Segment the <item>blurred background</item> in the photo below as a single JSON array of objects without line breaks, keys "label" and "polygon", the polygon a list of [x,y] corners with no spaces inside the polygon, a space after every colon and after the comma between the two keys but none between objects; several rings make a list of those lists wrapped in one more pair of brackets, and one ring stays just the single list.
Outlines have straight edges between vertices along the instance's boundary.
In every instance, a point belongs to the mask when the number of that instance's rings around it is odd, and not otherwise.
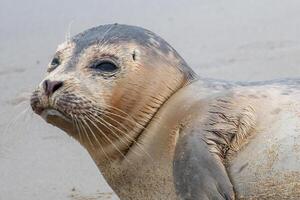
[{"label": "blurred background", "polygon": [[249,81],[275,79],[289,77],[300,77],[300,0],[243,0],[192,0],[188,1],[180,0],[176,1],[166,0],[162,1],[130,0],[88,0],[82,1],[68,0],[0,0],[0,200],[34,200],[38,199],[49,200],[88,200],[117,199],[98,171],[95,165],[85,150],[72,139],[58,129],[45,123],[42,119],[32,113],[29,107],[29,103],[26,99],[45,74],[47,65],[55,51],[58,44],[64,41],[69,33],[73,35],[93,26],[115,22],[140,26],[151,30],[161,36],[173,46],[195,70],[200,76],[236,81]]}]

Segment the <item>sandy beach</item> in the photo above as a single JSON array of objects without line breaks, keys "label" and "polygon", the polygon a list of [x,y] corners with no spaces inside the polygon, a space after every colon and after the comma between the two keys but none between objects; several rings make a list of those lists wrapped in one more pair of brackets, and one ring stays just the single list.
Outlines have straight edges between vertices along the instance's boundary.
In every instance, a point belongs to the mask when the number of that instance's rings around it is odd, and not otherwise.
[{"label": "sandy beach", "polygon": [[46,72],[47,65],[59,44],[69,35],[74,35],[90,27],[114,22],[141,26],[151,30],[161,36],[173,46],[200,76],[235,81],[250,81],[276,79],[290,77],[300,77],[300,0],[263,0],[257,1],[247,0],[243,1],[233,0],[226,1],[222,0],[178,1],[140,0],[119,1],[113,0],[89,0],[78,2],[67,0],[26,1],[16,0],[0,0],[0,178],[0,200],[91,200],[118,199],[107,184],[84,148],[60,130],[46,123],[39,117],[32,113],[27,99],[30,93],[41,80]]}]

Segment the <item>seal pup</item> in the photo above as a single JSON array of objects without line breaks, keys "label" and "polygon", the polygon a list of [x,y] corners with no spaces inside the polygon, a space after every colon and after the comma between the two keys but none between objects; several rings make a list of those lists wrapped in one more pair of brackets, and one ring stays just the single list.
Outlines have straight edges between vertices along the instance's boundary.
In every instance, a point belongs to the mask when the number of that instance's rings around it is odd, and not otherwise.
[{"label": "seal pup", "polygon": [[150,31],[134,26],[112,24],[92,28],[77,35],[59,46],[48,68],[48,73],[32,94],[31,105],[34,112],[41,116],[49,123],[60,128],[73,137],[85,147],[109,184],[121,199],[137,199],[141,200],[156,199],[182,199],[186,200],[213,199],[298,199],[300,195],[300,111],[299,107],[300,93],[300,80],[292,79],[251,83],[232,83],[198,77],[174,49],[160,37]]}]

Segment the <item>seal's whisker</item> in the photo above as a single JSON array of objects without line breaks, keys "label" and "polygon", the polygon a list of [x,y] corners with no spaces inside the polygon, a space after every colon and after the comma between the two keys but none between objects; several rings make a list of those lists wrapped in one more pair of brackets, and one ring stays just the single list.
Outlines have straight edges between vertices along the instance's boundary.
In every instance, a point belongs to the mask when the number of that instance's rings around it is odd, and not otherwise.
[{"label": "seal's whisker", "polygon": [[[123,116],[117,114],[113,112],[111,112],[107,110],[104,112],[115,116],[128,121],[129,122],[131,122],[133,126],[136,125],[143,130],[149,130],[148,128],[143,125],[142,125],[135,120],[135,121],[129,119]],[[152,118],[152,120],[158,123],[161,123],[156,119]]]},{"label": "seal's whisker", "polygon": [[101,143],[98,138],[94,133],[94,132],[86,121],[85,119],[88,119],[89,120],[86,116],[85,117],[81,119],[83,123],[84,123],[91,133],[94,138],[100,147],[101,145],[102,147]]},{"label": "seal's whisker", "polygon": [[[102,121],[105,123],[106,123],[110,125],[120,132],[124,134],[125,138],[131,142],[132,142],[137,145],[138,149],[139,149],[143,152],[148,156],[151,158],[152,158],[150,154],[141,146],[137,140],[124,131],[121,130],[115,126],[114,126],[108,122],[104,120]],[[111,118],[107,116],[105,117],[107,117],[119,124],[122,125],[122,124],[112,118]],[[132,150],[132,152],[136,153],[137,155],[141,155],[136,152]],[[127,146],[130,147],[130,146],[131,145]]]},{"label": "seal's whisker", "polygon": [[[12,159],[12,157],[8,157],[7,155],[9,155],[11,150],[10,148],[14,148],[15,146],[15,142],[19,141],[21,138],[19,137],[24,137],[24,133],[28,131],[31,124],[30,120],[28,124],[28,117],[30,113],[29,111],[29,107],[30,106],[26,107],[16,116],[11,119],[4,126],[2,130],[1,128],[0,134],[1,138],[0,143],[0,157],[2,158],[9,159],[7,158]],[[16,113],[18,112],[13,112]]]},{"label": "seal's whisker", "polygon": [[110,161],[109,157],[105,151],[103,147],[94,133],[88,124],[84,119],[85,118],[81,118],[81,119],[83,122],[88,128],[92,134],[93,136],[98,142],[101,150],[108,161],[111,162],[111,159]]},{"label": "seal's whisker", "polygon": [[79,127],[79,124],[78,119],[75,118],[75,123],[76,127],[78,130],[79,139],[83,144],[84,142],[84,135]]},{"label": "seal's whisker", "polygon": [[33,119],[33,114],[34,114],[32,110],[31,110],[29,105],[28,104],[28,109],[24,114],[24,121],[21,122],[24,122],[26,124],[25,129],[23,130],[28,131],[28,127],[30,127],[30,123],[29,125],[28,121],[31,122],[32,117]]},{"label": "seal's whisker", "polygon": [[[141,144],[138,143],[138,141],[136,141],[136,139],[131,136],[129,135],[131,134],[127,134],[130,132],[123,124],[112,118],[106,115],[106,117],[115,122],[119,125],[123,127],[127,132],[126,134],[126,132],[119,129],[118,127],[114,126],[110,123],[103,119],[98,116],[93,116],[95,117],[94,119],[98,121],[101,120],[105,123],[109,125],[110,126],[111,126],[120,132],[123,133],[127,140],[127,141],[132,142],[134,142],[140,150],[144,152],[144,153],[150,157],[151,157],[149,153],[143,148],[142,148]],[[137,154],[136,151],[135,153]]]},{"label": "seal's whisker", "polygon": [[[113,121],[123,128],[125,131],[120,130],[116,127],[114,126],[116,128],[120,131],[124,133],[126,132],[129,133],[130,131],[127,127],[118,121],[113,118],[108,116],[109,115],[105,115],[105,117],[106,117]],[[103,120],[104,121],[108,123],[107,121],[103,119],[98,116],[97,115],[98,118]],[[114,125],[110,125],[112,126]]]},{"label": "seal's whisker", "polygon": [[76,120],[74,116],[75,115],[70,114],[72,118],[73,127],[75,127],[78,133],[79,137],[79,142],[83,144],[82,136],[81,135],[81,131],[80,133],[79,128]]},{"label": "seal's whisker", "polygon": [[111,31],[114,26],[114,24],[113,24],[109,25],[109,26],[105,32],[104,33],[101,40],[100,39],[99,44],[103,43],[104,40],[105,42],[105,36]]},{"label": "seal's whisker", "polygon": [[112,144],[110,145],[114,145],[113,146],[121,155],[125,160],[129,162],[128,160],[122,152],[115,144],[102,130],[88,117],[85,118],[88,120],[89,120],[89,122],[93,124],[93,125],[106,139],[107,140]]},{"label": "seal's whisker", "polygon": [[[132,125],[137,125],[141,128],[147,130],[147,129],[144,125],[140,123],[130,115],[127,113],[121,110],[120,109],[113,106],[107,105],[104,106],[108,108],[109,109],[107,109],[103,112],[106,112],[110,114],[114,115],[123,119],[125,119],[130,122],[131,121],[134,124]],[[124,116],[119,115],[111,111],[110,113],[109,110],[110,108],[120,112],[124,114],[130,118],[132,119],[130,120],[127,118],[124,118]],[[157,123],[161,124],[161,123],[158,119],[154,118],[156,117],[154,116],[151,121],[155,121]]]},{"label": "seal's whisker", "polygon": [[[99,118],[101,117],[91,115],[91,117],[102,125],[106,127],[108,129],[112,131],[112,132],[116,137],[118,139],[122,141],[122,143],[126,145],[128,149],[130,148],[130,144],[133,142],[135,142],[133,138],[128,137],[128,133],[127,135],[123,130],[123,134],[128,143],[125,143],[127,142],[123,140],[123,138],[118,135],[114,130],[109,127],[111,127],[122,132],[121,130],[109,123],[103,119]],[[138,152],[132,151],[138,155],[141,155],[137,153]]]},{"label": "seal's whisker", "polygon": [[21,105],[24,103],[29,103],[27,102],[31,99],[32,93],[30,92],[24,92],[18,95],[18,96],[14,98],[9,101],[9,104],[16,106]]},{"label": "seal's whisker", "polygon": [[9,102],[14,106],[21,106],[25,104],[28,104],[29,98],[23,98],[22,99],[14,100],[13,102]]},{"label": "seal's whisker", "polygon": [[70,42],[71,37],[71,33],[72,25],[74,21],[73,20],[69,23],[68,28],[68,29],[66,33],[65,38],[67,42]]},{"label": "seal's whisker", "polygon": [[105,117],[106,117],[113,121],[123,128],[124,129],[127,131],[123,131],[118,128],[119,127],[113,126],[113,125],[102,118],[98,116],[94,116],[98,118],[97,119],[101,120],[105,123],[109,125],[108,126],[114,127],[117,130],[122,133],[127,137],[129,137],[128,140],[129,138],[129,142],[132,142],[130,141],[135,139],[128,134],[130,131],[127,127],[118,121],[113,118],[108,116],[109,115],[105,115]]},{"label": "seal's whisker", "polygon": [[120,112],[126,115],[132,119],[133,120],[135,119],[130,115],[124,111],[114,106],[112,106],[107,104],[106,103],[104,107],[106,108],[110,108]]},{"label": "seal's whisker", "polygon": [[81,135],[82,133],[82,142],[86,141],[85,140],[84,135],[85,137],[85,133],[83,131],[82,126],[79,119],[74,115],[74,120],[78,123],[76,123],[78,127],[79,134]]},{"label": "seal's whisker", "polygon": [[91,145],[91,148],[94,149],[95,149],[94,145],[91,140],[87,132],[87,131],[84,126],[82,120],[82,119],[81,117],[79,121],[78,119],[78,122],[80,126],[87,138]]},{"label": "seal's whisker", "polygon": [[[114,134],[116,138],[121,140],[125,145],[129,147],[127,143],[125,142],[124,141],[122,137],[121,137],[117,134],[116,134],[114,130],[109,127],[115,127],[110,124],[110,126],[106,124],[102,123],[106,120],[99,121],[102,119],[98,118],[95,117],[95,115],[94,117],[92,113],[88,113],[90,114],[89,116],[98,122],[102,125],[104,126]],[[129,140],[128,142],[130,142]]]},{"label": "seal's whisker", "polygon": [[[107,109],[103,112],[107,115],[104,116],[109,117],[107,114],[109,114],[117,117],[121,119],[125,120],[130,123],[131,126],[132,124],[133,128],[136,124],[139,128],[143,129],[144,127],[143,125],[139,123],[129,115],[127,114],[126,114],[127,116],[126,117],[116,113],[112,111],[110,111]],[[133,119],[128,119],[131,118]]]},{"label": "seal's whisker", "polygon": [[28,106],[9,122],[8,123],[5,129],[4,130],[3,134],[5,135],[11,126],[15,124],[20,118],[20,117],[25,115],[29,110],[30,107]]},{"label": "seal's whisker", "polygon": [[[138,122],[131,116],[123,111],[121,112],[127,116],[127,117],[125,117],[116,113],[112,111],[109,111],[110,107],[112,109],[118,109],[116,108],[108,106],[107,106],[107,109],[103,112],[106,113],[111,114],[120,118],[123,119],[127,120],[127,121],[132,123],[133,126],[136,125],[140,127],[140,128],[144,128],[144,126]],[[127,118],[128,116],[130,118]],[[116,110],[118,111],[120,110]]]}]

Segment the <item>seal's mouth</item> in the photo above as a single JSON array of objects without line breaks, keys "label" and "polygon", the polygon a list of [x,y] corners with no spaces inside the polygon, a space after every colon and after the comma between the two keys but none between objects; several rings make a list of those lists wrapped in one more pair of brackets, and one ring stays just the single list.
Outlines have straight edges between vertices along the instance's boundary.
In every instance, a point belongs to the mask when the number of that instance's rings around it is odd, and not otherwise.
[{"label": "seal's mouth", "polygon": [[48,123],[53,125],[61,129],[70,135],[73,136],[76,132],[73,122],[71,118],[66,116],[65,114],[53,108],[47,107],[49,108],[44,108],[40,113],[39,115]]},{"label": "seal's mouth", "polygon": [[56,117],[60,118],[70,123],[72,123],[72,120],[66,116],[61,112],[55,109],[51,108],[45,108],[40,114],[40,115],[44,120],[48,122],[49,120],[49,118]]},{"label": "seal's mouth", "polygon": [[62,121],[68,122],[70,123],[72,122],[72,118],[71,118],[64,113],[62,112],[58,109],[54,108],[50,105],[49,104],[49,100],[47,99],[43,101],[43,98],[41,98],[38,92],[39,91],[35,91],[31,97],[30,103],[33,111],[44,119],[46,122],[51,123],[52,119],[59,119]]}]

